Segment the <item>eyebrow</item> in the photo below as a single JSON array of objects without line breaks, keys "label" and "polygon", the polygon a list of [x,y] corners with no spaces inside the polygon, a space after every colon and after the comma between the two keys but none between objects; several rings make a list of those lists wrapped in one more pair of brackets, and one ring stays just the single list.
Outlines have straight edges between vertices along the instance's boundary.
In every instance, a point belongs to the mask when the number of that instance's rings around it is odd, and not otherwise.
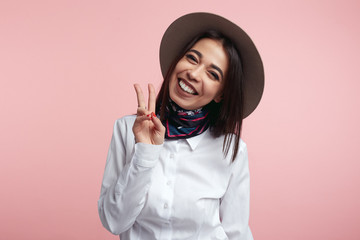
[{"label": "eyebrow", "polygon": [[[223,80],[224,78],[223,73],[221,69],[217,66],[213,64],[211,64],[211,67],[217,70],[220,74],[222,78]],[[189,52],[193,52],[198,55],[199,58],[202,58],[203,56],[200,52],[194,49],[190,49]]]}]

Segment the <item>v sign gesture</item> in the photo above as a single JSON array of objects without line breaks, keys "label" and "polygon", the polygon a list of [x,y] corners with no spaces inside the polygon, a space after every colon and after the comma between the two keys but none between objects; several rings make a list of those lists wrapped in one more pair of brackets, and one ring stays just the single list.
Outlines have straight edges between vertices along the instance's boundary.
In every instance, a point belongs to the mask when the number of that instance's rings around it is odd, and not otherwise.
[{"label": "v sign gesture", "polygon": [[147,109],[143,93],[141,87],[137,84],[133,84],[137,95],[138,106],[137,111],[137,116],[132,129],[135,136],[135,141],[149,144],[160,145],[164,142],[165,128],[162,124],[159,118],[156,117],[155,113],[156,99],[155,90],[152,84],[148,84],[149,97],[148,101],[148,105]]}]

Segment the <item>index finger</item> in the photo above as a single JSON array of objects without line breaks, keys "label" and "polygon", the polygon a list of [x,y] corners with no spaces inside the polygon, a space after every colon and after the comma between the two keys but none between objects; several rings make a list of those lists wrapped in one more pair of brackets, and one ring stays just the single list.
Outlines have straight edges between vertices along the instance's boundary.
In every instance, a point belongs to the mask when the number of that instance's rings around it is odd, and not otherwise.
[{"label": "index finger", "polygon": [[134,87],[137,95],[138,107],[146,108],[146,105],[143,93],[141,88],[139,84],[134,84]]},{"label": "index finger", "polygon": [[148,84],[149,95],[148,102],[148,107],[149,111],[154,112],[155,114],[156,102],[156,98],[155,89],[153,85],[152,84]]}]

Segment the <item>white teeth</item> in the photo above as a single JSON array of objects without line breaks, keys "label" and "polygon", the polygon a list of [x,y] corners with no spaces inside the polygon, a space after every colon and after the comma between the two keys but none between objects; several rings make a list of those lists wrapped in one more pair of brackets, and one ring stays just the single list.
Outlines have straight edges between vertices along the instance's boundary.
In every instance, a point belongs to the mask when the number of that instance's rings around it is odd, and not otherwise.
[{"label": "white teeth", "polygon": [[193,94],[195,94],[195,91],[189,87],[181,80],[180,79],[179,84],[180,86],[182,90],[183,90],[188,93]]}]

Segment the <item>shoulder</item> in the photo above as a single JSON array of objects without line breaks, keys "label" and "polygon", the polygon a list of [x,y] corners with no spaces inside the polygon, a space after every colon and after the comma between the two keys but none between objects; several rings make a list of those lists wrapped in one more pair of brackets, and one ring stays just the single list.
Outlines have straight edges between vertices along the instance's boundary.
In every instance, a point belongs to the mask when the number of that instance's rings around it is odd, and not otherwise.
[{"label": "shoulder", "polygon": [[127,115],[122,117],[118,119],[117,118],[114,124],[114,128],[117,127],[115,128],[121,129],[128,128],[130,127],[131,129],[133,125],[136,118],[136,115]]},{"label": "shoulder", "polygon": [[[229,151],[226,157],[229,162],[234,166],[235,165],[241,165],[247,162],[248,160],[247,144],[246,144],[244,140],[240,138],[238,143],[236,156],[234,160],[232,160],[233,154],[233,152],[236,148],[235,149],[236,140],[236,136],[237,135],[233,134],[231,140],[230,146],[229,147]],[[224,140],[224,138],[226,137],[222,137],[223,142]]]},{"label": "shoulder", "polygon": [[[223,145],[225,140],[225,135],[222,135],[218,137],[215,137],[210,131],[207,135],[206,139],[210,142],[214,142],[218,144],[219,145]],[[240,152],[244,152],[247,151],[247,145],[240,137],[239,142],[238,151]],[[234,146],[236,143],[236,135],[234,134],[230,134],[228,139],[231,139],[230,146],[230,150],[234,148]]]},{"label": "shoulder", "polygon": [[204,136],[198,145],[196,150],[201,153],[213,156],[215,158],[220,159],[224,159],[227,164],[231,166],[233,162],[239,161],[246,161],[247,157],[247,145],[240,137],[237,148],[238,149],[237,153],[236,158],[232,161],[233,152],[235,148],[236,140],[236,135],[229,135],[230,144],[228,148],[228,152],[226,155],[223,150],[224,148],[225,134],[218,137],[213,136],[210,131],[207,130],[204,134]]},{"label": "shoulder", "polygon": [[239,147],[239,152],[247,152],[247,144],[241,139],[240,138]]},{"label": "shoulder", "polygon": [[249,172],[249,164],[247,146],[245,142],[241,139],[240,140],[238,150],[236,157],[232,163],[232,168],[233,172],[236,172],[236,175],[242,176],[243,174],[247,175]]},{"label": "shoulder", "polygon": [[126,115],[128,116],[124,116],[116,120],[115,121],[113,131],[114,135],[117,136],[132,135],[132,129],[134,122],[136,118],[136,115]]},{"label": "shoulder", "polygon": [[133,124],[136,118],[136,115],[127,115],[125,116],[124,116],[120,118],[115,121],[115,124],[120,124],[118,125],[125,124]]}]

